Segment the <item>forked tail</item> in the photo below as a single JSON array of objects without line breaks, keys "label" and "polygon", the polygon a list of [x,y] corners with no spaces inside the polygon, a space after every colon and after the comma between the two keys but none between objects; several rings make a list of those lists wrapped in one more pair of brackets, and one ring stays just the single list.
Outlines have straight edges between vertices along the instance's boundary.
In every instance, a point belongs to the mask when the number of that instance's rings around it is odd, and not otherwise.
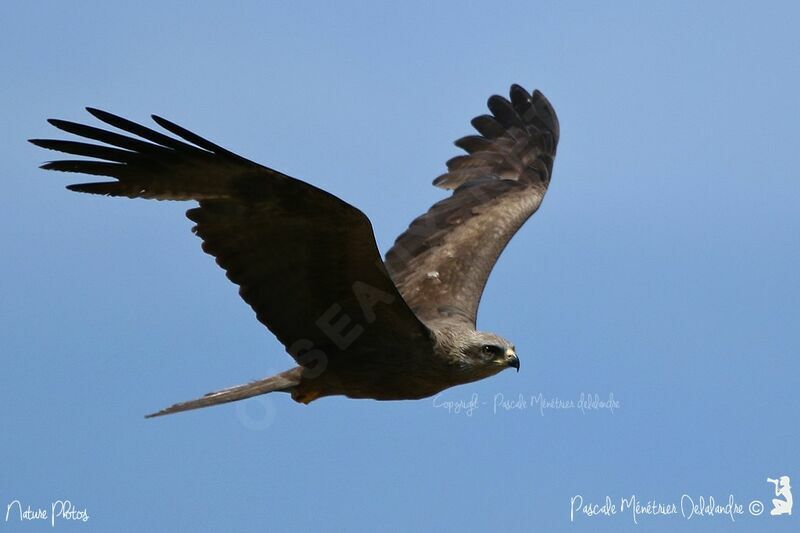
[{"label": "forked tail", "polygon": [[197,399],[174,404],[157,412],[146,415],[145,418],[149,418],[231,402],[240,400],[276,391],[291,392],[292,388],[300,383],[303,367],[297,367],[281,373],[255,381],[209,393]]}]

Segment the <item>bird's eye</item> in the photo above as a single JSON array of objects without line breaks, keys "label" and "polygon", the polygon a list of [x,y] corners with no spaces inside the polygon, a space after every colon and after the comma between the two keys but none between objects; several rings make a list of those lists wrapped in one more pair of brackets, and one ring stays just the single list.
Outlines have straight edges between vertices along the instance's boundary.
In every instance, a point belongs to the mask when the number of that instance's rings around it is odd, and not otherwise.
[{"label": "bird's eye", "polygon": [[483,345],[482,347],[482,351],[484,354],[491,355],[495,352],[495,347],[491,345]]}]

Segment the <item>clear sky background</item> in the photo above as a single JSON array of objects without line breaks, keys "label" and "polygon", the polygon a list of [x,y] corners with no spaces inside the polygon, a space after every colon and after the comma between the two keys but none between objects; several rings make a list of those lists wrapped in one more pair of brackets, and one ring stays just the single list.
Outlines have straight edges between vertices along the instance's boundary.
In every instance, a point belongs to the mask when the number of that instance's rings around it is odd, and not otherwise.
[{"label": "clear sky background", "polygon": [[[292,3],[291,7],[262,2],[5,2],[0,5],[1,154],[0,237],[0,531],[44,531],[50,524],[4,520],[7,505],[15,499],[35,509],[65,498],[90,514],[89,523],[57,523],[56,528],[75,531],[797,531],[800,516],[770,517],[771,477],[788,474],[800,488],[797,402],[800,342],[800,178],[800,63],[799,10],[794,2],[562,2]],[[281,395],[151,420],[141,415],[180,400],[289,368],[293,363],[190,233],[185,204],[101,198],[67,192],[63,186],[85,179],[36,169],[55,156],[24,142],[28,137],[64,137],[44,122],[49,116],[95,123],[82,107],[96,106],[149,124],[149,113],[161,114],[245,156],[331,191],[370,215],[382,252],[417,214],[445,195],[429,184],[458,151],[450,142],[472,132],[469,123],[492,93],[506,94],[511,82],[542,90],[558,111],[562,133],[553,180],[541,209],[511,242],[486,286],[478,326],[514,340],[522,370],[447,391],[438,400],[386,403],[329,398],[304,407]],[[630,511],[570,521],[571,497],[602,504],[606,496],[679,504],[682,494],[744,505],[734,524],[729,517],[644,516],[636,527]],[[531,397],[577,401],[582,393],[620,401],[617,410],[540,410]],[[448,412],[446,402],[468,401],[475,393],[480,403],[471,414]],[[529,403],[507,411],[492,408],[498,394]],[[752,499],[764,502],[767,512],[756,518],[747,510]]]}]

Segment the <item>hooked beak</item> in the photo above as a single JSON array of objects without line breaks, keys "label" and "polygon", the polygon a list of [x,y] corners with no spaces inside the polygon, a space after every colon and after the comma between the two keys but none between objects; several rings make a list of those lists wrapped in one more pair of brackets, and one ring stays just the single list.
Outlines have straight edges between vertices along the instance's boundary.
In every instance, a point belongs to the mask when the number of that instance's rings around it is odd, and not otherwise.
[{"label": "hooked beak", "polygon": [[506,355],[508,367],[514,367],[519,373],[520,366],[520,362],[514,350],[508,348],[505,355]]}]

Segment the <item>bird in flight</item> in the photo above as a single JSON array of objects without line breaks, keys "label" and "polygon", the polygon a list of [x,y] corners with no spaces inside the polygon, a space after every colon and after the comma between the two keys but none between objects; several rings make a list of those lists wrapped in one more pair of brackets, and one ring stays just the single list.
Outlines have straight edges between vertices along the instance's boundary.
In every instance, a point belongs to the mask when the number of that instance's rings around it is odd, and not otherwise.
[{"label": "bird in flight", "polygon": [[432,183],[452,193],[414,220],[382,260],[368,218],[359,210],[330,193],[235,154],[159,116],[151,118],[171,136],[97,109],[86,108],[94,117],[124,133],[52,118],[48,122],[60,130],[101,144],[70,140],[31,139],[36,146],[87,158],[51,161],[40,168],[114,178],[113,180],[69,185],[71,191],[132,198],[197,201],[199,205],[186,212],[205,252],[215,257],[242,297],[298,364],[281,373],[173,405],[148,416],[152,417],[234,401],[276,391],[289,392],[294,400],[305,404],[330,395],[381,400],[403,400],[430,397],[447,388],[483,379],[520,364],[512,343],[498,335],[476,330],[477,308],[490,271],[509,240],[540,205],[550,181],[559,134],[556,112],[542,93],[512,85],[509,99],[495,95],[488,99],[489,114],[478,116],[471,122],[478,134],[465,136],[454,143],[467,153],[448,160],[447,170]]}]

